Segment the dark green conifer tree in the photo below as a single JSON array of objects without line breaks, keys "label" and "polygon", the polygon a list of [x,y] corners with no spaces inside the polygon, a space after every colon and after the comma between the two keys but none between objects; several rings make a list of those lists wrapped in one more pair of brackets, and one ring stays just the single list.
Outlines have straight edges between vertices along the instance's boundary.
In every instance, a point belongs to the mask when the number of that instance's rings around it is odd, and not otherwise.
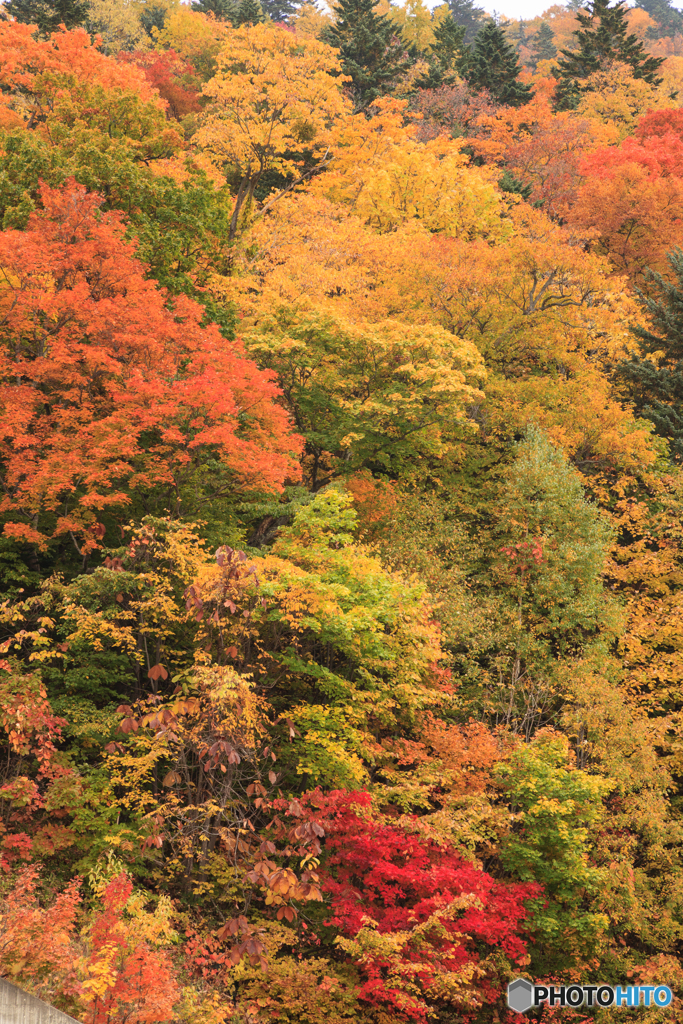
[{"label": "dark green conifer tree", "polygon": [[4,9],[6,13],[19,22],[37,25],[41,34],[45,35],[58,31],[60,25],[64,24],[68,30],[83,24],[87,16],[88,4],[87,0],[8,0]]},{"label": "dark green conifer tree", "polygon": [[230,16],[233,25],[236,27],[246,24],[256,24],[264,21],[264,14],[259,0],[241,0]]},{"label": "dark green conifer tree", "polygon": [[520,195],[524,201],[528,201],[533,190],[533,186],[525,183],[506,168],[498,182],[498,186],[501,191],[516,195]]},{"label": "dark green conifer tree", "polygon": [[193,8],[200,13],[207,14],[212,14],[217,20],[228,20],[234,12],[235,6],[232,0],[193,0]]},{"label": "dark green conifer tree", "polygon": [[543,21],[540,26],[538,31],[533,35],[531,43],[531,56],[532,68],[535,70],[539,62],[543,60],[552,60],[557,54],[557,48],[554,43],[554,34],[550,26],[547,22]]},{"label": "dark green conifer tree", "polygon": [[463,72],[467,63],[469,48],[464,44],[465,26],[457,25],[449,12],[434,29],[435,38],[427,58],[428,70],[416,83],[419,88],[428,89],[437,88],[443,85],[452,85]]},{"label": "dark green conifer tree", "polygon": [[478,33],[465,76],[471,88],[477,91],[487,89],[494,102],[510,106],[519,107],[529,102],[533,95],[532,88],[517,81],[521,70],[516,52],[506,38],[501,28],[490,21]]},{"label": "dark green conifer tree", "polygon": [[274,22],[288,22],[295,14],[299,8],[300,3],[289,0],[261,0],[261,6],[265,15]]},{"label": "dark green conifer tree", "polygon": [[350,88],[356,111],[365,109],[375,100],[390,91],[397,80],[416,60],[416,53],[403,41],[399,28],[387,17],[376,12],[376,0],[341,0],[333,9],[338,21],[324,32],[324,41],[339,50],[344,74],[351,77]]},{"label": "dark green conifer tree", "polygon": [[520,48],[528,44],[527,31],[527,26],[525,20],[521,20],[517,23],[516,28],[512,27],[510,35],[517,50],[519,52]]},{"label": "dark green conifer tree", "polygon": [[140,20],[143,27],[151,39],[155,40],[154,29],[161,31],[164,27],[166,21],[167,9],[160,4],[153,3],[149,4],[146,3],[140,14]]},{"label": "dark green conifer tree", "polygon": [[616,369],[616,379],[621,382],[637,414],[653,423],[655,432],[668,440],[672,454],[677,461],[683,461],[683,249],[677,248],[667,256],[673,272],[673,283],[658,273],[649,273],[646,278],[653,287],[650,297],[639,293],[641,300],[651,319],[651,328],[636,327],[632,330],[639,342],[639,353],[619,363]]},{"label": "dark green conifer tree", "polygon": [[455,24],[464,27],[465,31],[464,41],[468,45],[472,43],[487,17],[483,9],[475,5],[474,0],[448,0],[448,5]]},{"label": "dark green conifer tree", "polygon": [[594,73],[603,69],[614,60],[630,66],[634,78],[641,79],[652,85],[659,85],[662,80],[656,75],[664,59],[650,56],[635,35],[629,33],[626,19],[627,9],[622,0],[613,7],[609,7],[609,0],[589,0],[586,10],[576,12],[580,27],[575,34],[577,46],[574,50],[561,50],[562,58],[558,63],[562,80],[572,81],[581,89],[581,82]]},{"label": "dark green conifer tree", "polygon": [[670,4],[669,0],[639,0],[636,6],[646,11],[657,24],[647,30],[648,37],[652,39],[671,37],[678,33],[683,35],[683,14]]}]

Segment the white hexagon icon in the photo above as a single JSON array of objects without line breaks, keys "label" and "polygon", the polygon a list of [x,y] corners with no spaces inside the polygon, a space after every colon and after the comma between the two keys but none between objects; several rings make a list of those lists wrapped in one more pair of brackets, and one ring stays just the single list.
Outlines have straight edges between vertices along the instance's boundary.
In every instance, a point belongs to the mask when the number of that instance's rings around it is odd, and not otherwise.
[{"label": "white hexagon icon", "polygon": [[533,987],[530,982],[522,978],[519,978],[508,984],[507,996],[508,1006],[514,1011],[521,1014],[525,1012],[533,1007]]}]

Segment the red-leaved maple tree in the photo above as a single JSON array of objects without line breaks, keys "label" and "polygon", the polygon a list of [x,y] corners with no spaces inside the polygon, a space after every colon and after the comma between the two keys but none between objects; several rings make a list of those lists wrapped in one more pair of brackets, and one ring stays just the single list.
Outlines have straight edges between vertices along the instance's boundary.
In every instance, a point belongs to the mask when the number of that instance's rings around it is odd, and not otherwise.
[{"label": "red-leaved maple tree", "polygon": [[200,108],[200,92],[197,86],[201,84],[197,78],[194,66],[172,49],[164,51],[148,50],[130,52],[124,51],[117,56],[121,63],[137,66],[144,74],[147,80],[158,92],[167,105],[170,116],[179,120],[191,113],[198,112]]},{"label": "red-leaved maple tree", "polygon": [[524,901],[540,893],[540,886],[501,883],[420,828],[419,819],[389,822],[373,811],[370,793],[336,790],[327,795],[310,794],[311,813],[324,828],[326,858],[323,865],[323,889],[332,898],[331,924],[340,930],[340,942],[364,977],[358,996],[373,1005],[388,1007],[414,1020],[427,1021],[434,1000],[457,1004],[464,1012],[498,999],[504,979],[494,967],[496,949],[511,961],[519,963],[525,958],[524,926],[527,915]]}]

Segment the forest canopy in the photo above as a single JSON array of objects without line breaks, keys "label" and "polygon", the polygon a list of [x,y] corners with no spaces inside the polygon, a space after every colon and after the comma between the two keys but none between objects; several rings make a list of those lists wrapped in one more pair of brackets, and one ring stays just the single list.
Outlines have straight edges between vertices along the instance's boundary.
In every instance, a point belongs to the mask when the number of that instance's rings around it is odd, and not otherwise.
[{"label": "forest canopy", "polygon": [[[507,983],[669,986],[673,1006],[619,1007],[619,1021],[678,1021],[683,993],[683,112],[683,15],[665,0],[557,4],[532,20],[506,19],[464,0],[428,7],[423,0],[340,0],[328,9],[295,0],[5,0],[0,18],[0,976],[87,1024],[513,1024]],[[562,1008],[562,1021],[611,1023],[618,1011]]]}]

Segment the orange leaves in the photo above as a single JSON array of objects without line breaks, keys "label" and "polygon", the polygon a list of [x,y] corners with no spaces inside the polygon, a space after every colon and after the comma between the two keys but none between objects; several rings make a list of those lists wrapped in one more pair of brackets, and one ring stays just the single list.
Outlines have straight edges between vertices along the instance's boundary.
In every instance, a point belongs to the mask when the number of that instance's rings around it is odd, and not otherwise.
[{"label": "orange leaves", "polygon": [[81,987],[81,997],[87,1008],[84,1016],[85,1024],[109,1024],[111,1020],[124,1019],[132,1024],[155,1024],[173,1019],[173,1006],[181,994],[169,960],[164,953],[150,948],[149,944],[140,940],[136,921],[128,922],[122,916],[132,893],[132,882],[124,875],[118,875],[108,884],[103,895],[103,910],[93,921],[88,931],[90,955],[81,968],[86,977]]},{"label": "orange leaves", "polygon": [[552,109],[552,94],[556,80],[546,78],[535,82],[535,94],[530,103],[522,108],[502,108],[492,113],[483,113],[475,120],[470,141],[475,153],[495,161],[500,161],[525,184],[533,187],[530,201],[543,204],[545,212],[553,217],[564,217],[571,206],[582,180],[579,168],[581,156],[614,140],[615,130],[587,116],[571,112],[554,113]]},{"label": "orange leaves", "polygon": [[[226,343],[215,327],[200,328],[203,310],[182,296],[169,309],[164,295],[144,278],[144,267],[135,260],[132,247],[123,242],[116,215],[97,216],[98,199],[74,185],[62,191],[43,188],[46,213],[34,216],[27,232],[5,232],[0,238],[1,306],[4,316],[0,360],[0,457],[5,494],[0,509],[18,522],[9,525],[7,536],[22,532],[45,545],[50,536],[71,532],[85,538],[90,547],[98,545],[97,511],[125,506],[133,489],[174,495],[175,510],[184,510],[183,483],[196,475],[209,453],[220,460],[228,477],[244,485],[279,489],[286,474],[296,474],[297,440],[289,435],[286,415],[275,403],[278,391],[269,377],[244,358],[239,345]],[[40,529],[46,512],[58,520]],[[69,500],[69,517],[58,517]]]},{"label": "orange leaves", "polygon": [[168,673],[162,664],[156,664],[148,672],[148,678],[154,682],[160,680],[166,680],[168,677]]},{"label": "orange leaves", "polygon": [[600,150],[585,158],[581,168],[585,179],[570,217],[573,224],[593,230],[598,237],[595,247],[608,255],[617,272],[627,274],[632,282],[641,282],[645,268],[666,271],[665,255],[680,240],[681,212],[683,200],[683,134],[677,110],[651,112],[639,121],[635,138],[626,138],[619,146]]},{"label": "orange leaves", "polygon": [[51,907],[42,909],[38,897],[39,868],[31,865],[20,872],[13,887],[0,906],[0,972],[17,980],[42,979],[47,973],[47,981],[42,984],[53,990],[63,986],[68,990],[74,985],[74,950],[72,945],[80,896],[81,879],[77,877],[72,880],[63,893],[59,894]]},{"label": "orange leaves", "polygon": [[67,141],[73,145],[81,138],[86,122],[89,131],[88,142],[98,129],[111,138],[125,138],[142,158],[149,160],[169,155],[182,147],[182,137],[166,123],[163,101],[137,68],[120,64],[106,57],[93,43],[88,33],[81,29],[56,33],[47,40],[36,39],[31,26],[3,20],[0,24],[0,124],[9,128],[24,127],[38,132],[49,145],[57,145],[64,140],[65,127],[70,137]]}]

